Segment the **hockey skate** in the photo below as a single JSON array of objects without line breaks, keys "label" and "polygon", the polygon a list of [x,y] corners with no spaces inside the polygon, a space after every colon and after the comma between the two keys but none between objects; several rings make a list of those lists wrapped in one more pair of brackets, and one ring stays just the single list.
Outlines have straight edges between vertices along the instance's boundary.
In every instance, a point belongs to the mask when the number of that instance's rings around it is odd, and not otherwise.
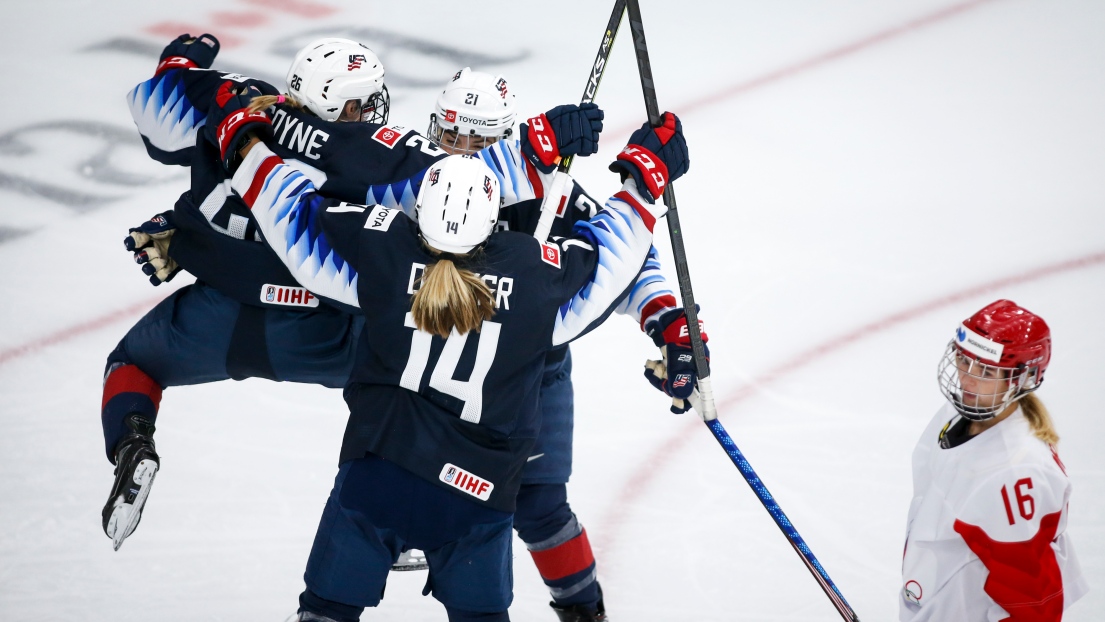
[{"label": "hockey skate", "polygon": [[116,447],[116,460],[115,479],[109,498],[102,511],[104,533],[113,540],[113,548],[117,551],[126,539],[136,528],[159,466],[159,460],[152,437],[155,428],[149,421],[139,415],[130,415],[127,420],[127,425],[132,431]]},{"label": "hockey skate", "polygon": [[560,622],[607,622],[603,600],[601,587],[599,587],[599,598],[596,611],[592,612],[581,605],[574,605],[566,607],[557,606],[554,602],[550,602],[550,605],[557,615]]},{"label": "hockey skate", "polygon": [[391,571],[409,571],[424,570],[428,569],[428,565],[425,555],[421,550],[415,549],[411,549],[402,553],[396,562],[391,567]]}]

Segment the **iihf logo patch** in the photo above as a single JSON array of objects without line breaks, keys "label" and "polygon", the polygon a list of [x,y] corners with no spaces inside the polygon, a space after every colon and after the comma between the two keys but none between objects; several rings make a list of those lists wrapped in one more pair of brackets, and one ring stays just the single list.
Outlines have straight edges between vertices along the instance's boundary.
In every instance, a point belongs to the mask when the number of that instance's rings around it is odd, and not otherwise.
[{"label": "iihf logo patch", "polygon": [[361,54],[357,54],[355,55],[349,55],[349,62],[347,67],[347,71],[352,71],[361,67],[363,63],[367,62],[365,55]]},{"label": "iihf logo patch", "polygon": [[427,179],[432,187],[437,184],[439,180],[440,170],[442,169],[431,169]]},{"label": "iihf logo patch", "polygon": [[558,268],[561,268],[560,255],[560,250],[558,246],[543,243],[541,244],[542,260],[546,263]]},{"label": "iihf logo patch", "polygon": [[447,463],[439,474],[439,481],[477,498],[484,501],[488,500],[494,488],[494,484],[480,477]]}]

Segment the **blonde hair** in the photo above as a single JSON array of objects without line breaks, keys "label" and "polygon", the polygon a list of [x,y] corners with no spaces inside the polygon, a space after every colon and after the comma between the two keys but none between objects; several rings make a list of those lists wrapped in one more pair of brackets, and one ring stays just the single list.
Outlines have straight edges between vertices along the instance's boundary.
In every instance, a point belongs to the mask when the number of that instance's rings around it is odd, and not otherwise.
[{"label": "blonde hair", "polygon": [[1059,436],[1055,430],[1048,410],[1034,393],[1028,393],[1019,400],[1021,410],[1037,438],[1050,445],[1058,444]]},{"label": "blonde hair", "polygon": [[476,274],[468,270],[458,268],[452,259],[440,258],[437,262],[426,266],[420,280],[421,285],[411,300],[411,310],[415,325],[421,330],[447,339],[454,328],[462,335],[474,330],[479,331],[483,321],[494,316],[494,298],[488,285]]},{"label": "blonde hair", "polygon": [[279,96],[265,95],[253,97],[247,111],[251,113],[265,110],[280,103],[283,103],[297,109],[303,110],[304,105],[290,96],[284,95]]}]

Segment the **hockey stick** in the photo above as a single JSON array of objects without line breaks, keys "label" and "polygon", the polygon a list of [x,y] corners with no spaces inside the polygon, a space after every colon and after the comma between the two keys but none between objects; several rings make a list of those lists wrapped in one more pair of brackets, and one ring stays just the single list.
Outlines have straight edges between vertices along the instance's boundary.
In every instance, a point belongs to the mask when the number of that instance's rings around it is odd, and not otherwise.
[{"label": "hockey stick", "polygon": [[[627,0],[616,0],[613,9],[597,53],[580,104],[592,102],[595,96],[604,73],[612,46],[624,14]],[[559,204],[568,178],[567,174],[573,160],[572,155],[560,159],[556,168],[548,191],[543,198],[539,220],[533,235],[542,244],[547,241],[554,219],[559,209]]]},{"label": "hockey stick", "polygon": [[[714,436],[741,473],[842,617],[849,622],[858,622],[858,618],[815,556],[726,431],[717,417],[697,314],[673,188],[670,182],[664,189],[663,199],[668,209],[667,218],[678,281],[699,380],[699,397],[695,406]],[[660,126],[661,122],[638,0],[627,0],[630,26],[636,54],[649,122],[653,127]]]}]

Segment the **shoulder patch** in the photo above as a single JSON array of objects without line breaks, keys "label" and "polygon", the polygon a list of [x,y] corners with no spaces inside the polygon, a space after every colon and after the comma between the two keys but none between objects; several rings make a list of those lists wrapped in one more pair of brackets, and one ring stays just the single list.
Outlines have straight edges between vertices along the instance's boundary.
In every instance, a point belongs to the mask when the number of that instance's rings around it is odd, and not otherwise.
[{"label": "shoulder patch", "polygon": [[390,209],[377,205],[372,208],[365,223],[364,228],[368,230],[379,231],[387,231],[400,210]]},{"label": "shoulder patch", "polygon": [[233,81],[238,82],[243,82],[253,79],[249,77],[241,74],[235,73],[225,73],[221,75],[221,79]]},{"label": "shoulder patch", "polygon": [[372,136],[373,139],[391,149],[395,147],[399,140],[407,131],[405,127],[394,125],[396,126],[385,127],[379,128]]},{"label": "shoulder patch", "polygon": [[560,253],[560,248],[554,244],[541,243],[541,260],[557,268],[561,268]]},{"label": "shoulder patch", "polygon": [[319,300],[305,288],[268,284],[264,284],[261,289],[260,296],[260,301],[266,304],[318,308]]}]

